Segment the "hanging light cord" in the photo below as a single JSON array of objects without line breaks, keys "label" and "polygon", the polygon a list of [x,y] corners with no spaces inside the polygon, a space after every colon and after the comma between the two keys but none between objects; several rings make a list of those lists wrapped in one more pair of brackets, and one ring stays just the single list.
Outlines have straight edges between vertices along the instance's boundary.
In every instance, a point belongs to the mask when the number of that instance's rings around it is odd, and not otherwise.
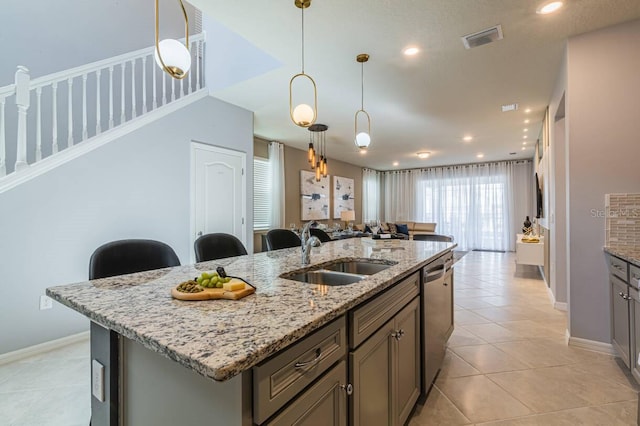
[{"label": "hanging light cord", "polygon": [[304,39],[304,4],[301,8],[302,18],[301,20],[302,24],[302,37],[301,35],[302,41],[302,74],[304,74],[304,55],[305,57],[304,50],[304,44],[305,46]]},{"label": "hanging light cord", "polygon": [[364,110],[364,82],[363,78],[364,80],[363,74],[364,76],[364,62],[361,62],[361,109]]}]

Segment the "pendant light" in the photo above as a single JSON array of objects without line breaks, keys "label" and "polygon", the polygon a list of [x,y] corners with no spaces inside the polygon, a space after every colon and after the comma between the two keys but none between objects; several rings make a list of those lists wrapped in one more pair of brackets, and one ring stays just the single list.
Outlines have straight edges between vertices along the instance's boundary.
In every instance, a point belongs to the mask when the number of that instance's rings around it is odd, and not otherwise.
[{"label": "pendant light", "polygon": [[[359,54],[356,58],[357,62],[361,64],[361,109],[356,112],[355,117],[355,137],[354,141],[357,147],[362,150],[366,150],[371,141],[370,134],[370,130],[371,120],[369,114],[364,109],[364,80],[363,75],[364,63],[369,60],[369,54]],[[366,130],[359,130],[358,121],[358,117],[361,113],[365,115],[367,120],[367,126]]]},{"label": "pendant light", "polygon": [[174,39],[165,39],[159,42],[159,0],[155,0],[155,5],[155,58],[157,65],[175,79],[183,79],[186,77],[191,65],[191,55],[188,48],[189,44],[189,28],[188,17],[182,0],[178,0],[182,9],[185,22],[185,45]]},{"label": "pendant light", "polygon": [[308,157],[310,160],[312,170],[315,170],[315,178],[318,183],[322,177],[327,177],[328,173],[326,150],[326,131],[328,130],[328,126],[324,124],[314,124],[308,127],[310,134],[310,139]]},{"label": "pendant light", "polygon": [[[301,72],[293,76],[290,81],[289,93],[290,97],[290,116],[293,122],[298,126],[307,128],[308,127],[315,123],[317,116],[317,90],[315,82],[309,75],[305,74],[304,67],[304,9],[308,8],[311,4],[311,0],[294,0],[295,6],[301,9],[302,19],[302,63]],[[293,82],[299,77],[303,77],[309,80],[313,88],[314,98],[313,103],[313,107],[305,103],[298,104],[294,109],[293,102]]]}]

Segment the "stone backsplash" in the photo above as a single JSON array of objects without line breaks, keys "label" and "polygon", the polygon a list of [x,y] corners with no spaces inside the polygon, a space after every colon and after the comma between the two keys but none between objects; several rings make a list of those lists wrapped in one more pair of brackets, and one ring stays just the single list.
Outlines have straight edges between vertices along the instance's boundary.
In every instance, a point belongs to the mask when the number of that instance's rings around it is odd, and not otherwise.
[{"label": "stone backsplash", "polygon": [[605,239],[606,246],[636,246],[640,245],[640,193],[634,193],[632,194],[605,194],[606,235]]}]

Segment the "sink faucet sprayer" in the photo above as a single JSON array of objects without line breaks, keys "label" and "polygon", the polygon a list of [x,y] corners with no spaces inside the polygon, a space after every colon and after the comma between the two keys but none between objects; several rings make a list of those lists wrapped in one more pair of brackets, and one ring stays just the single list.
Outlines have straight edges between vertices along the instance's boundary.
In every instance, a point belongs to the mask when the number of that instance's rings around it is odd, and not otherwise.
[{"label": "sink faucet sprayer", "polygon": [[315,236],[311,236],[310,229],[312,222],[309,222],[305,224],[301,233],[302,260],[302,265],[306,265],[310,264],[310,256],[312,247],[319,247],[321,244],[320,240]]}]

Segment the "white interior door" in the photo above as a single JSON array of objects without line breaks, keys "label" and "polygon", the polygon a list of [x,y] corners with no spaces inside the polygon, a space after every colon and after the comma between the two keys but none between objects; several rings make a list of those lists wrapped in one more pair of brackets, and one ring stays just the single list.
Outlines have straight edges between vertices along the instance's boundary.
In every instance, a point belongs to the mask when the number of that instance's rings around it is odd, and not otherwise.
[{"label": "white interior door", "polygon": [[246,176],[244,172],[246,167],[246,153],[231,150],[192,141],[191,157],[192,164],[192,242],[201,235],[216,232],[222,232],[234,235],[238,238],[247,246],[245,221],[246,215]]}]

